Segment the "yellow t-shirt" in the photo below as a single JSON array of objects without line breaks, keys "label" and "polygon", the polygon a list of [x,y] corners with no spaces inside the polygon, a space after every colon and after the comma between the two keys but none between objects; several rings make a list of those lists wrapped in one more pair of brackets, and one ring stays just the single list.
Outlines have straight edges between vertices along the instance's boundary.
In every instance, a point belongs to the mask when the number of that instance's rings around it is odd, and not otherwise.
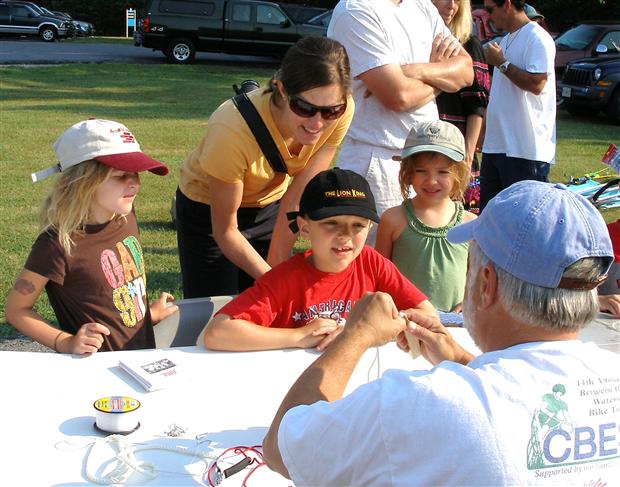
[{"label": "yellow t-shirt", "polygon": [[209,120],[205,135],[198,146],[188,157],[182,167],[179,186],[184,195],[194,201],[210,205],[210,189],[208,183],[208,175],[228,183],[243,183],[243,193],[241,207],[263,207],[281,198],[288,187],[290,178],[305,168],[310,158],[323,146],[338,146],[346,134],[354,112],[354,103],[352,97],[348,96],[346,112],[333,124],[323,132],[317,143],[311,146],[303,146],[299,155],[291,155],[273,120],[269,108],[271,93],[266,93],[262,90],[256,90],[248,95],[261,116],[282,156],[289,174],[277,173],[272,169],[257,143],[249,127],[231,100],[227,100],[214,111]]}]

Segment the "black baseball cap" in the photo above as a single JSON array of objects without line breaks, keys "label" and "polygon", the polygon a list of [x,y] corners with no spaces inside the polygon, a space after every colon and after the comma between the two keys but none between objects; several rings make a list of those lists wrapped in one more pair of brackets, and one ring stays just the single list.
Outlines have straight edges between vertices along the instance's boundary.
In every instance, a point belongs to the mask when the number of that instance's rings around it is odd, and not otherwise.
[{"label": "black baseball cap", "polygon": [[287,217],[290,222],[289,226],[295,234],[299,231],[296,222],[296,216],[306,216],[314,221],[341,215],[351,215],[366,218],[378,223],[379,219],[376,209],[374,197],[367,181],[361,176],[353,171],[337,168],[333,168],[319,173],[310,180],[306,186],[301,197],[299,211],[287,213]]}]

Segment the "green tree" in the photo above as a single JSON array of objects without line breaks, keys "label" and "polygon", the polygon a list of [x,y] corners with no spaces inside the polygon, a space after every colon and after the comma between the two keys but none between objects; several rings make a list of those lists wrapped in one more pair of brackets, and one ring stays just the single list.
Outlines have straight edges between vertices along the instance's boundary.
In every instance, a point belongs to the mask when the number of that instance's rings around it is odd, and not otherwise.
[{"label": "green tree", "polygon": [[562,32],[576,24],[586,21],[609,21],[614,20],[620,23],[620,0],[532,0],[527,2],[535,7],[545,15],[545,20],[551,31],[558,32]]}]

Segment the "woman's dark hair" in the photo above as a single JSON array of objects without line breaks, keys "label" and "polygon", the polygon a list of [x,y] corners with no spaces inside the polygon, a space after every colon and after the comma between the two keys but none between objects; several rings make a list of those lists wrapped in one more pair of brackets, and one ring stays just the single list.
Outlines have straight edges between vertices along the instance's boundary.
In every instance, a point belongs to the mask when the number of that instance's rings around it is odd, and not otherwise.
[{"label": "woman's dark hair", "polygon": [[345,97],[349,94],[350,76],[349,60],[344,47],[338,41],[325,37],[307,37],[301,39],[287,50],[280,67],[270,82],[267,90],[273,92],[274,100],[278,105],[280,95],[273,83],[274,79],[280,80],[287,94],[294,95],[315,88],[335,84],[340,86]]}]

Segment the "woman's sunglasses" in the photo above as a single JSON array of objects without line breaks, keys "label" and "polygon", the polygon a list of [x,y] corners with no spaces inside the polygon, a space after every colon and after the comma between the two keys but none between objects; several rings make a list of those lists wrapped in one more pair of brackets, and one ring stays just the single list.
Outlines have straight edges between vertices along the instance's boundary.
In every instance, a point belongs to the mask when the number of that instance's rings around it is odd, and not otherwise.
[{"label": "woman's sunglasses", "polygon": [[288,97],[290,109],[297,115],[304,118],[310,118],[314,116],[319,112],[324,120],[333,120],[339,118],[346,111],[347,103],[331,106],[323,107],[314,105],[293,94]]}]

